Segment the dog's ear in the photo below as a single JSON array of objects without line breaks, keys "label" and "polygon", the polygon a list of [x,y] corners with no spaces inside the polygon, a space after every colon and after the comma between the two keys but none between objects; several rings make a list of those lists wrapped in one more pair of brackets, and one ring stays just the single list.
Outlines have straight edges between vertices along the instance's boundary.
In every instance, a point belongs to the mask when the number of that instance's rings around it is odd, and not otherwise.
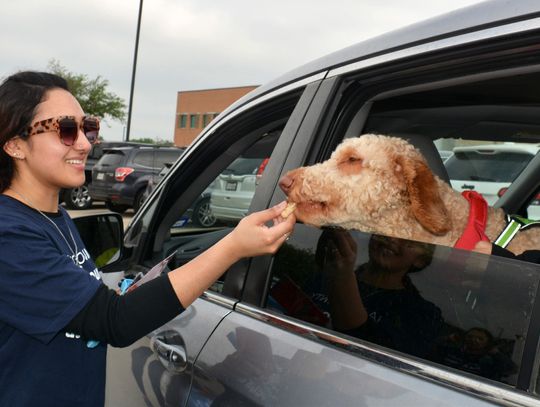
[{"label": "dog's ear", "polygon": [[431,171],[425,162],[419,159],[413,159],[401,156],[396,156],[396,163],[401,167],[401,171],[405,180],[407,191],[410,199],[412,212],[414,216],[423,227],[430,232],[436,235],[443,235],[450,230],[450,218],[446,208],[439,194],[435,178]]}]

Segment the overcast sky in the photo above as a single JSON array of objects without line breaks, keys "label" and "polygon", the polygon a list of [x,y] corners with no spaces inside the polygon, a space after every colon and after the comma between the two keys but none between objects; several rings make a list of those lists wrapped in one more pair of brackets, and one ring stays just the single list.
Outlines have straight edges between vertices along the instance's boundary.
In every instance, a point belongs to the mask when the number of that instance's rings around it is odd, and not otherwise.
[{"label": "overcast sky", "polygon": [[[329,53],[383,33],[459,8],[475,4],[481,0],[283,0],[261,1],[233,0],[222,1],[174,0],[144,0],[130,138],[148,137],[172,141],[175,121],[176,95],[177,91],[263,84],[298,66]],[[54,58],[70,71],[94,78],[99,75],[109,81],[109,90],[123,98],[127,104],[129,99],[139,0],[4,0],[0,21],[0,78],[22,69],[45,70],[49,61]],[[126,125],[112,121],[103,126],[102,134],[106,140],[122,140]]]}]

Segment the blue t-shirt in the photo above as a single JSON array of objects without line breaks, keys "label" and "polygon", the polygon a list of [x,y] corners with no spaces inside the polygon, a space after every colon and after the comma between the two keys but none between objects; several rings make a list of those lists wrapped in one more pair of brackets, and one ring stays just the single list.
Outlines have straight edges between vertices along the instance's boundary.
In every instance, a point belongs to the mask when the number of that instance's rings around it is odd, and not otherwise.
[{"label": "blue t-shirt", "polygon": [[[10,197],[0,194],[0,406],[99,406],[104,404],[106,353],[106,345],[102,344],[94,348],[87,347],[86,340],[64,330],[65,326],[77,315],[93,296],[101,283],[99,273],[85,248],[75,227],[65,210],[61,208],[58,214],[47,215],[60,228],[71,249],[57,229],[39,212]],[[69,229],[76,242],[76,256],[72,254],[73,244]]]}]

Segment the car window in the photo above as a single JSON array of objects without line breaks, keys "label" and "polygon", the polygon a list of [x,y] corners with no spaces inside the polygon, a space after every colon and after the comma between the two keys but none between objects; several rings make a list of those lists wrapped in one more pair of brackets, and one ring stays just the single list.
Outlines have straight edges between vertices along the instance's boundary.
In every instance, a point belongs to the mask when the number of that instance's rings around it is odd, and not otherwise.
[{"label": "car window", "polygon": [[[149,265],[176,251],[176,255],[170,263],[171,267],[177,267],[189,261],[227,234],[250,210],[251,204],[268,174],[268,170],[273,164],[277,166],[272,176],[277,178],[283,156],[273,156],[275,145],[283,138],[283,131],[302,93],[301,88],[246,112],[217,130],[208,141],[212,145],[205,147],[208,152],[201,161],[192,156],[178,167],[163,171],[166,175],[164,181],[160,183],[156,199],[148,198],[152,206],[145,216],[134,223],[126,237],[127,246],[134,244],[151,226],[153,239],[148,259]],[[232,278],[230,273],[226,273],[211,287],[211,291],[223,293],[225,280],[229,277],[233,291],[241,288],[242,275]],[[244,273],[247,263],[242,261],[233,267]],[[159,219],[159,225],[150,225],[151,219]],[[237,291],[226,295],[239,296]],[[208,159],[214,153],[213,160]]]},{"label": "car window", "polygon": [[151,165],[155,168],[161,168],[167,163],[174,163],[182,153],[184,151],[179,149],[177,150],[163,150],[156,154],[156,159],[154,163]]},{"label": "car window", "polygon": [[504,182],[512,182],[523,170],[532,158],[533,154],[524,153],[500,152],[489,150],[484,152],[480,151],[457,151],[445,163],[450,179],[473,181]]},{"label": "car window", "polygon": [[[464,140],[448,138],[435,140],[435,144],[442,144],[453,148],[453,154],[444,162],[452,187],[458,192],[473,190],[479,193],[485,198],[489,205],[494,205],[500,197],[504,195],[510,184],[516,180],[529,164],[539,149],[538,144],[530,143],[501,142],[497,143],[485,140]],[[534,197],[520,215],[532,219],[540,219],[540,207],[538,197]]]},{"label": "car window", "polygon": [[156,155],[154,151],[150,150],[140,150],[142,151],[137,151],[134,153],[133,160],[132,160],[134,164],[137,164],[141,166],[148,167],[153,167],[156,160]]},{"label": "car window", "polygon": [[222,175],[244,175],[255,174],[262,162],[264,158],[245,158],[239,157],[230,165],[222,172]]},{"label": "car window", "polygon": [[[263,173],[259,168],[264,160],[271,155],[272,151],[280,136],[282,127],[269,132],[262,128],[257,140],[247,150],[218,174],[192,203],[188,209],[171,225],[171,236],[183,236],[187,233],[201,233],[215,231],[220,234],[228,231],[232,228],[248,213],[258,185]],[[210,291],[222,292],[225,276],[221,277],[210,287]],[[259,155],[255,159],[252,155]]]},{"label": "car window", "polygon": [[125,156],[123,152],[119,151],[109,151],[104,154],[99,161],[100,166],[109,166],[111,167],[119,165],[123,162],[124,156]]},{"label": "car window", "polygon": [[98,159],[102,156],[103,152],[103,149],[101,145],[97,144],[95,145],[93,145],[88,156],[89,158]]},{"label": "car window", "polygon": [[168,150],[155,149],[151,150],[144,150],[136,152],[133,158],[133,163],[142,166],[150,168],[162,168],[166,163],[170,162],[174,162],[181,154],[183,150],[180,149],[176,150]]},{"label": "car window", "polygon": [[275,257],[266,305],[269,310],[329,329],[354,340],[367,341],[435,363],[515,386],[522,357],[540,274],[540,266],[476,254],[441,246],[354,231],[317,229],[304,225],[297,225],[295,232]]}]

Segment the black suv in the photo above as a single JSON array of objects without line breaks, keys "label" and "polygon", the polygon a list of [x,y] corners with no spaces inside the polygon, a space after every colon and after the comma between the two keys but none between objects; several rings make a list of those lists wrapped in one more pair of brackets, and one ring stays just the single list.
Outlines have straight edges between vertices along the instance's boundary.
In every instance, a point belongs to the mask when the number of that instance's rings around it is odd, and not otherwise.
[{"label": "black suv", "polygon": [[89,209],[92,205],[92,198],[90,195],[88,186],[92,180],[92,168],[102,156],[105,149],[112,147],[127,146],[136,146],[141,145],[140,143],[128,142],[110,142],[104,141],[92,146],[86,161],[85,168],[85,182],[82,186],[74,188],[61,190],[60,201],[65,203],[69,209]]},{"label": "black suv", "polygon": [[136,145],[134,146],[118,147],[105,149],[103,155],[92,169],[92,182],[89,186],[89,192],[92,199],[105,201],[107,208],[117,212],[123,212],[131,206],[136,212],[144,200],[145,191],[149,181],[158,175],[164,164],[173,162],[185,151],[181,148],[171,147],[146,146]]}]

